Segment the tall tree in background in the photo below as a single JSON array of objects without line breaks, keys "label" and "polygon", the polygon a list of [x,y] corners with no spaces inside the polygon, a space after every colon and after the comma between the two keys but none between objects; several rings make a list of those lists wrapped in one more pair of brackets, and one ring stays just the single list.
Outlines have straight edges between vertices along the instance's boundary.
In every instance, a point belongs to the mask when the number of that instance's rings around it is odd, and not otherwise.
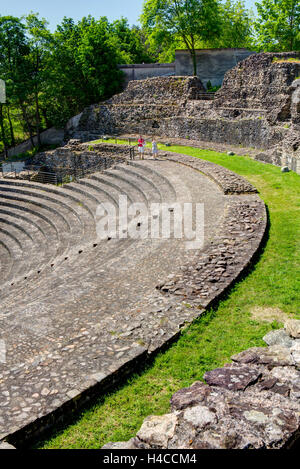
[{"label": "tall tree in background", "polygon": [[86,28],[84,22],[80,22],[80,39],[78,48],[75,52],[75,61],[80,67],[86,83],[86,96],[89,103],[94,103],[107,98],[111,96],[120,90],[122,79],[122,72],[118,69],[119,57],[118,51],[114,48],[114,42],[110,34],[108,21],[106,17],[102,17],[98,21],[93,18],[88,18],[88,24]]},{"label": "tall tree in background", "polygon": [[159,38],[167,43],[174,39],[181,40],[190,53],[193,64],[194,75],[197,75],[196,50],[198,40],[208,41],[212,40],[219,35],[220,31],[221,23],[219,11],[219,4],[217,0],[145,0],[143,8],[143,12],[141,16],[142,25],[150,36]]},{"label": "tall tree in background", "polygon": [[214,47],[236,48],[240,47],[253,48],[253,28],[254,14],[245,7],[245,3],[242,1],[225,0],[225,2],[220,4],[221,30],[219,37],[209,44]]},{"label": "tall tree in background", "polygon": [[261,2],[256,4],[258,14],[258,18],[255,24],[255,28],[257,35],[258,46],[259,50],[268,51],[287,51],[300,50],[300,0],[261,0]]},{"label": "tall tree in background", "polygon": [[41,146],[41,140],[40,135],[42,128],[41,111],[41,107],[40,103],[47,79],[46,64],[49,53],[52,36],[50,32],[47,28],[48,22],[44,19],[40,19],[37,14],[32,13],[26,17],[26,27],[30,51],[27,57],[29,74],[27,78],[29,82],[31,90],[31,97],[35,111],[35,127],[37,138],[38,146]]},{"label": "tall tree in background", "polygon": [[113,22],[109,27],[111,34],[112,43],[115,43],[115,50],[120,52],[120,63],[128,64],[135,63],[149,63],[153,62],[153,58],[147,49],[145,43],[146,39],[143,34],[142,30],[137,26],[130,27],[126,18],[122,18]]},{"label": "tall tree in background", "polygon": [[[6,83],[6,89],[7,101],[6,105],[2,107],[0,119],[1,119],[2,139],[5,148],[15,144],[15,135],[12,123],[10,109],[20,107],[23,116],[24,126],[26,126],[32,138],[31,127],[29,122],[26,98],[28,91],[27,81],[28,69],[27,58],[29,51],[29,46],[26,34],[26,28],[20,19],[12,16],[0,16],[0,76]],[[4,117],[7,117],[8,124],[4,121]],[[6,127],[8,128],[8,134]]]}]

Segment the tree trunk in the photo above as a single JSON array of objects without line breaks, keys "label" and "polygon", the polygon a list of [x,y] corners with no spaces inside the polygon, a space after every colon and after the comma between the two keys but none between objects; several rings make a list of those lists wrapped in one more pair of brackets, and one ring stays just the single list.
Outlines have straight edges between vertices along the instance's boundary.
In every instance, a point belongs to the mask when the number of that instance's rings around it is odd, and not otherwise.
[{"label": "tree trunk", "polygon": [[3,104],[0,103],[0,124],[2,140],[4,145],[4,149],[5,157],[6,159],[8,156],[8,151],[6,138],[5,133],[4,123],[3,112]]},{"label": "tree trunk", "polygon": [[193,65],[194,76],[197,76],[197,67],[196,54],[195,49],[194,49],[190,51],[192,57]]},{"label": "tree trunk", "polygon": [[34,142],[32,129],[27,115],[25,107],[23,102],[20,101],[20,105],[22,112],[23,118],[26,123],[29,133],[30,137],[31,145],[32,143],[32,148],[36,147]]},{"label": "tree trunk", "polygon": [[9,110],[9,106],[7,106],[7,116],[9,123],[11,139],[11,145],[14,147],[16,145],[15,140],[14,132],[12,123]]},{"label": "tree trunk", "polygon": [[35,94],[35,98],[36,116],[36,127],[37,141],[38,147],[41,147],[41,135],[40,137],[41,129],[41,123],[39,107],[38,92],[36,89]]},{"label": "tree trunk", "polygon": [[53,126],[51,122],[48,118],[46,109],[40,107],[41,112],[43,117],[46,124],[46,128],[48,129]]}]

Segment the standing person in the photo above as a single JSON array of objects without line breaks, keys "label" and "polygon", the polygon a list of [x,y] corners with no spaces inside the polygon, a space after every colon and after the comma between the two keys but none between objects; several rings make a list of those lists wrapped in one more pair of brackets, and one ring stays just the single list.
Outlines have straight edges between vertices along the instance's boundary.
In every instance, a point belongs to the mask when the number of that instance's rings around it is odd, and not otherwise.
[{"label": "standing person", "polygon": [[156,158],[158,154],[158,150],[157,143],[154,138],[152,141],[152,154],[154,159],[156,159]]},{"label": "standing person", "polygon": [[140,153],[141,157],[141,159],[144,159],[144,150],[146,143],[142,136],[140,136],[138,140],[138,152]]}]

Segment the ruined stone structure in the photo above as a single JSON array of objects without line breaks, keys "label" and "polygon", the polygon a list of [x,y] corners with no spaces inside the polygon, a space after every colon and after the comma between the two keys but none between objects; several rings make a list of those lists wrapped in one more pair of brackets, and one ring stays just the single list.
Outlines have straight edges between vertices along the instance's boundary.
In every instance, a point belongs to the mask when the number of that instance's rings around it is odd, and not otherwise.
[{"label": "ruined stone structure", "polygon": [[232,357],[232,363],[208,372],[203,376],[206,383],[198,381],[188,388],[181,389],[171,397],[171,413],[161,416],[151,416],[146,419],[136,436],[127,442],[112,443],[105,445],[102,449],[202,449],[289,449],[298,441],[300,421],[300,321],[289,320],[283,329],[270,332],[263,338],[269,347],[251,348]]},{"label": "ruined stone structure", "polygon": [[129,64],[119,65],[120,71],[121,69],[125,76],[125,87],[128,85],[129,81],[136,80],[141,80],[154,77],[166,76],[170,76],[175,75],[175,62],[170,63],[162,63],[140,64]]},{"label": "ruined stone structure", "polygon": [[[66,138],[76,137],[86,141],[99,137],[104,134],[136,134],[140,132],[149,135],[153,134],[164,137],[177,137],[257,148],[259,160],[283,166],[288,165],[290,169],[300,172],[299,154],[300,150],[300,107],[300,53],[266,53],[254,54],[226,73],[222,87],[216,94],[214,100],[208,100],[209,96],[205,92],[205,88],[197,77],[167,77],[153,78],[142,81],[132,81],[124,92],[103,103],[86,108],[82,113],[69,121],[66,128]],[[292,62],[293,57],[299,60]]]}]

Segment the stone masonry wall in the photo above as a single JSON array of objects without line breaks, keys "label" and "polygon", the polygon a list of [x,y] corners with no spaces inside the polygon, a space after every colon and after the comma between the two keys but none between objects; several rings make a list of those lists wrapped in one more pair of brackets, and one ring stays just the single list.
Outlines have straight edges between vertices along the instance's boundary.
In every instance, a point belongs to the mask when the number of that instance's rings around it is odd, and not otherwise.
[{"label": "stone masonry wall", "polygon": [[116,164],[123,163],[129,156],[130,146],[125,146],[97,144],[91,145],[80,144],[80,141],[75,140],[71,140],[68,145],[55,149],[55,150],[39,153],[29,160],[26,161],[26,165],[30,167],[32,165],[43,165],[53,171],[59,176],[64,176],[68,174],[68,169],[75,170],[81,170],[83,173],[101,171],[109,168]]}]

